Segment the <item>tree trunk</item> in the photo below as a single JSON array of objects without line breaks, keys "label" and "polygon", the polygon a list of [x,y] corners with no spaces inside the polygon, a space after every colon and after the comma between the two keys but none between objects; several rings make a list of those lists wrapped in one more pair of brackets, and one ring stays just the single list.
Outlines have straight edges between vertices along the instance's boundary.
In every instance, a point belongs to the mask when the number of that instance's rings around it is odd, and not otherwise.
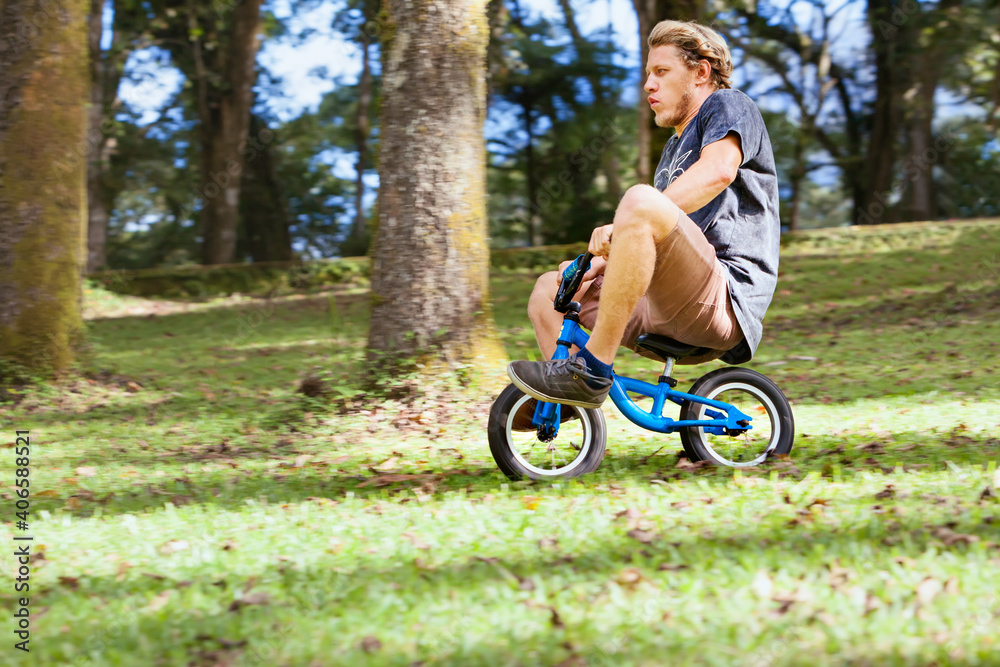
[{"label": "tree trunk", "polygon": [[[239,247],[256,262],[271,261],[290,261],[293,257],[290,232],[291,221],[287,203],[287,196],[278,177],[276,160],[280,158],[280,153],[272,152],[271,147],[264,147],[248,164],[241,183],[240,206],[241,233]],[[257,116],[251,116],[249,135],[257,137],[268,132],[266,123]]]},{"label": "tree trunk", "polygon": [[932,127],[935,109],[934,95],[938,86],[939,73],[935,53],[913,54],[918,66],[913,87],[915,94],[910,102],[910,112],[906,124],[908,154],[902,174],[903,188],[898,217],[899,221],[919,221],[936,219],[937,215],[933,166],[935,160],[934,139]]},{"label": "tree trunk", "polygon": [[538,211],[536,171],[534,165],[534,139],[532,125],[531,105],[526,103],[522,105],[524,116],[524,123],[527,140],[525,150],[525,162],[527,197],[527,214],[528,246],[542,246],[541,221]]},{"label": "tree trunk", "polygon": [[370,131],[368,116],[372,98],[372,77],[370,59],[370,47],[367,35],[362,34],[362,70],[359,81],[359,93],[357,117],[356,142],[357,153],[355,199],[355,219],[351,230],[349,244],[350,254],[363,255],[367,245],[366,217],[363,200],[365,188],[363,176],[368,166],[368,139]]},{"label": "tree trunk", "polygon": [[872,34],[872,44],[876,74],[875,87],[876,98],[873,109],[871,130],[863,168],[865,189],[862,196],[860,210],[856,212],[856,221],[861,224],[879,224],[889,220],[886,215],[891,205],[891,194],[901,107],[901,69],[905,64],[898,55],[902,40],[900,34],[912,20],[900,22],[894,21],[892,13],[895,6],[894,0],[868,0],[868,19]]},{"label": "tree trunk", "polygon": [[663,20],[699,20],[705,15],[704,3],[699,0],[632,0],[637,14],[641,50],[638,113],[638,139],[639,143],[636,176],[639,183],[652,184],[653,175],[665,142],[655,123],[655,117],[646,100],[647,94],[644,89],[646,77],[645,69],[648,56],[648,37],[655,25]]},{"label": "tree trunk", "polygon": [[485,114],[485,55],[489,33],[484,0],[389,0],[386,4],[390,37],[383,45],[383,101],[381,140],[379,222],[373,252],[372,281],[373,307],[368,356],[384,369],[414,361],[425,364],[425,376],[442,363],[452,368],[471,361],[476,371],[491,374],[503,366],[505,356],[495,332],[488,284],[489,252],[485,194],[486,156],[483,129]]},{"label": "tree trunk", "polygon": [[[247,140],[253,85],[255,81],[255,62],[259,44],[258,33],[261,0],[243,0],[233,8],[232,27],[225,50],[219,61],[222,85],[209,85],[200,38],[195,38],[192,43],[199,88],[199,121],[201,125],[201,175],[203,250],[203,264],[233,263],[235,259],[241,181],[245,160],[249,159]],[[196,10],[190,8],[192,18]]]},{"label": "tree trunk", "polygon": [[103,0],[91,0],[88,21],[88,35],[90,62],[90,93],[89,127],[89,157],[87,166],[88,238],[87,272],[94,272],[104,267],[106,263],[105,245],[108,221],[108,213],[104,193],[104,176],[107,166],[103,159],[107,136],[102,130],[102,122],[105,116],[105,101],[104,96],[105,72],[101,48]]},{"label": "tree trunk", "polygon": [[66,158],[85,142],[88,124],[86,106],[89,96],[87,20],[89,3],[85,0],[7,0],[0,5],[0,243],[0,357],[11,359],[42,372],[61,372],[69,369],[81,331],[81,276],[85,263],[86,160]]}]

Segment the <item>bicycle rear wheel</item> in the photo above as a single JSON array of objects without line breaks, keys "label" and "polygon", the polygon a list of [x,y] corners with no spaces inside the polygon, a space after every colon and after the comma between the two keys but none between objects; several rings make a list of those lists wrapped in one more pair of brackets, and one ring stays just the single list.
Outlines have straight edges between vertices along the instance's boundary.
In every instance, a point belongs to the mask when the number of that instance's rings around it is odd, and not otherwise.
[{"label": "bicycle rear wheel", "polygon": [[[729,467],[748,467],[757,465],[774,456],[790,454],[794,439],[794,421],[791,408],[785,396],[773,382],[761,374],[745,368],[724,368],[709,373],[695,382],[688,393],[730,404],[752,418],[749,428],[718,435],[706,432],[703,428],[693,427],[680,429],[681,440],[689,459],[693,461],[706,460]],[[713,418],[705,412],[716,408],[686,400],[681,407],[680,416],[681,420],[702,420]]]}]

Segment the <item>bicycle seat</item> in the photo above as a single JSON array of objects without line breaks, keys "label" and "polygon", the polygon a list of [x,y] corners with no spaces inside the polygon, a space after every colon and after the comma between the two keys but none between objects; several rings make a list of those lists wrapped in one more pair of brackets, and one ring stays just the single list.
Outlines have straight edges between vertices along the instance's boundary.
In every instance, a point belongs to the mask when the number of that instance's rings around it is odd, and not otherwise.
[{"label": "bicycle seat", "polygon": [[666,336],[649,333],[639,335],[636,341],[636,347],[644,349],[653,353],[664,359],[671,357],[677,360],[693,356],[698,356],[712,352],[711,348],[702,347],[686,344]]}]

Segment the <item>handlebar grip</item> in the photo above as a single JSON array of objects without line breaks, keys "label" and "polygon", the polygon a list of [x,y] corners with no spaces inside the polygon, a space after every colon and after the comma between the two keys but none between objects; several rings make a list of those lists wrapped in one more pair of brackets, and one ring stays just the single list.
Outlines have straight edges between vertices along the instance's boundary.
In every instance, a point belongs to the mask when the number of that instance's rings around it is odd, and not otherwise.
[{"label": "handlebar grip", "polygon": [[558,290],[554,303],[555,309],[560,312],[564,312],[568,307],[571,300],[579,288],[584,276],[590,267],[593,256],[589,251],[576,258],[566,269],[563,273],[563,278]]}]

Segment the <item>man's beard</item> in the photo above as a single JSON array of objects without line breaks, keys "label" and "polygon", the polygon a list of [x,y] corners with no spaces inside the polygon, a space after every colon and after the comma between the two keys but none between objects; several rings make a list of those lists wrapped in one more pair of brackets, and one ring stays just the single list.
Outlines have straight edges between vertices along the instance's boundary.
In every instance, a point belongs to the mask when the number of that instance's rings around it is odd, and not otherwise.
[{"label": "man's beard", "polygon": [[660,114],[656,114],[655,119],[655,123],[658,127],[667,128],[669,127],[674,128],[681,124],[689,115],[692,104],[693,96],[689,91],[685,91],[682,95],[679,103],[674,114],[669,117]]}]

